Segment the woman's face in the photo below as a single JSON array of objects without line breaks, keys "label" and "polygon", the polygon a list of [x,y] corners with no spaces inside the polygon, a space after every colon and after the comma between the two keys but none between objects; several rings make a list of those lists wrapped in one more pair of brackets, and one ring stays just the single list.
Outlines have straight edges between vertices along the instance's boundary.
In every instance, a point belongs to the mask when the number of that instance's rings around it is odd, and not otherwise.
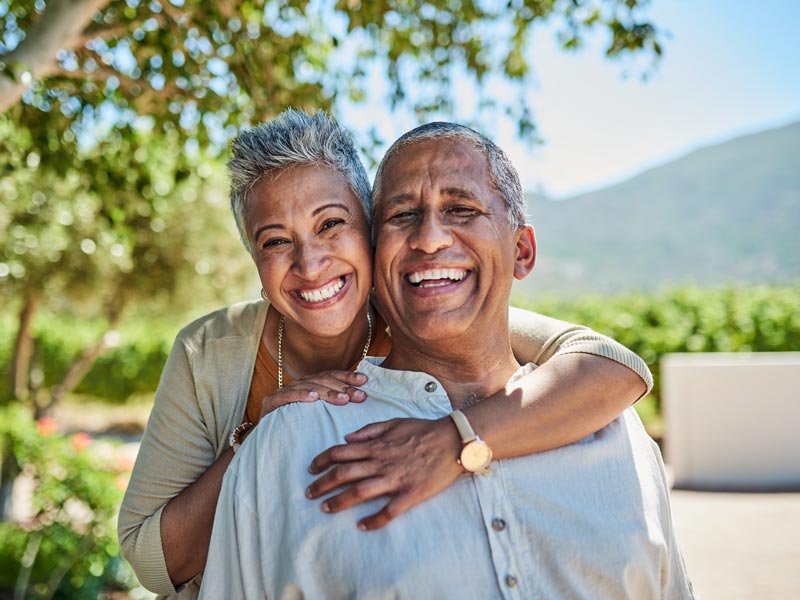
[{"label": "woman's face", "polygon": [[324,337],[335,336],[346,331],[361,314],[372,285],[372,251],[369,241],[369,228],[360,203],[342,174],[325,166],[310,165],[288,167],[262,178],[253,188],[246,218],[247,232],[254,250],[254,258],[263,287],[277,311],[313,335]]}]

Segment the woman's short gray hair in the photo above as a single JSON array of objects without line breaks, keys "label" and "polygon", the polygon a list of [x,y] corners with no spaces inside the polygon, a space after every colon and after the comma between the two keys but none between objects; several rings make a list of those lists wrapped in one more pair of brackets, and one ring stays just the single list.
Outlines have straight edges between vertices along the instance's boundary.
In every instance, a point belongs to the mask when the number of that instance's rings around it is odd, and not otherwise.
[{"label": "woman's short gray hair", "polygon": [[518,172],[501,148],[480,133],[466,126],[445,122],[432,122],[418,127],[406,133],[393,143],[384,156],[378,168],[374,183],[373,198],[373,210],[377,211],[382,199],[384,170],[390,159],[402,149],[412,144],[433,139],[453,139],[468,142],[478,149],[486,158],[491,182],[503,198],[511,227],[516,231],[526,223],[525,212],[526,206]]},{"label": "woman's short gray hair", "polygon": [[371,189],[366,171],[359,157],[350,134],[328,115],[321,111],[311,114],[289,108],[275,118],[240,133],[232,143],[232,155],[228,162],[231,185],[230,189],[231,207],[242,241],[249,252],[253,252],[245,227],[245,218],[252,188],[265,175],[288,167],[302,165],[324,165],[342,174],[361,204],[368,222],[371,223]]}]

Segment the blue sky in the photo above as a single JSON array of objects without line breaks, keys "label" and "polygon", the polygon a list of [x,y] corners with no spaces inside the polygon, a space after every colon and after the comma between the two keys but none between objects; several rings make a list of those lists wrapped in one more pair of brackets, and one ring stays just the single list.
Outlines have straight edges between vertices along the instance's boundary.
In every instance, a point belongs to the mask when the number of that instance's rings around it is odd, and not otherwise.
[{"label": "blue sky", "polygon": [[[568,196],[612,183],[711,143],[800,120],[800,2],[796,0],[696,0],[654,0],[648,13],[656,24],[669,33],[662,62],[645,83],[635,76],[624,78],[625,64],[603,59],[602,37],[594,38],[580,52],[567,54],[560,50],[547,26],[534,32],[532,51],[535,72],[528,93],[544,144],[531,148],[515,140],[512,123],[501,124],[491,135],[510,155],[521,174],[526,189],[543,191],[554,197]],[[379,123],[380,132],[391,141],[415,124],[409,115],[389,115]],[[344,110],[343,119],[350,127],[359,128],[359,115],[365,115],[363,106],[355,110]]]}]

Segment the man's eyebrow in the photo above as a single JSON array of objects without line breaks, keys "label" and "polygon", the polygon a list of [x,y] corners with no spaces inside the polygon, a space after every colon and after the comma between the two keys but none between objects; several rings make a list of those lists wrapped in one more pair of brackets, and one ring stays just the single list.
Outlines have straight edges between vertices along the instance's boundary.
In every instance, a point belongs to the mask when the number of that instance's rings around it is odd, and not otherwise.
[{"label": "man's eyebrow", "polygon": [[385,206],[390,205],[394,205],[399,204],[413,200],[413,194],[409,193],[401,193],[403,194],[398,194],[387,199],[381,203]]},{"label": "man's eyebrow", "polygon": [[478,198],[473,192],[462,188],[454,187],[446,187],[441,190],[442,195],[450,196],[463,199],[469,199],[473,200]]}]

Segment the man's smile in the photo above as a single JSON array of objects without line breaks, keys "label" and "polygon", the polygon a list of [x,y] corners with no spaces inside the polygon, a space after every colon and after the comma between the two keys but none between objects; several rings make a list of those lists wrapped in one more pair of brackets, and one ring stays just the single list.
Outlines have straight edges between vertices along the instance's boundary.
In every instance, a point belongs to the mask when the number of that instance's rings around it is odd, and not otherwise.
[{"label": "man's smile", "polygon": [[468,275],[468,271],[462,268],[443,267],[416,271],[410,273],[406,276],[409,283],[417,287],[427,288],[434,287],[439,287],[463,280]]},{"label": "man's smile", "polygon": [[414,267],[403,275],[403,281],[407,284],[412,294],[417,297],[439,297],[456,292],[464,287],[465,282],[472,279],[473,271],[462,267],[441,266]]}]

